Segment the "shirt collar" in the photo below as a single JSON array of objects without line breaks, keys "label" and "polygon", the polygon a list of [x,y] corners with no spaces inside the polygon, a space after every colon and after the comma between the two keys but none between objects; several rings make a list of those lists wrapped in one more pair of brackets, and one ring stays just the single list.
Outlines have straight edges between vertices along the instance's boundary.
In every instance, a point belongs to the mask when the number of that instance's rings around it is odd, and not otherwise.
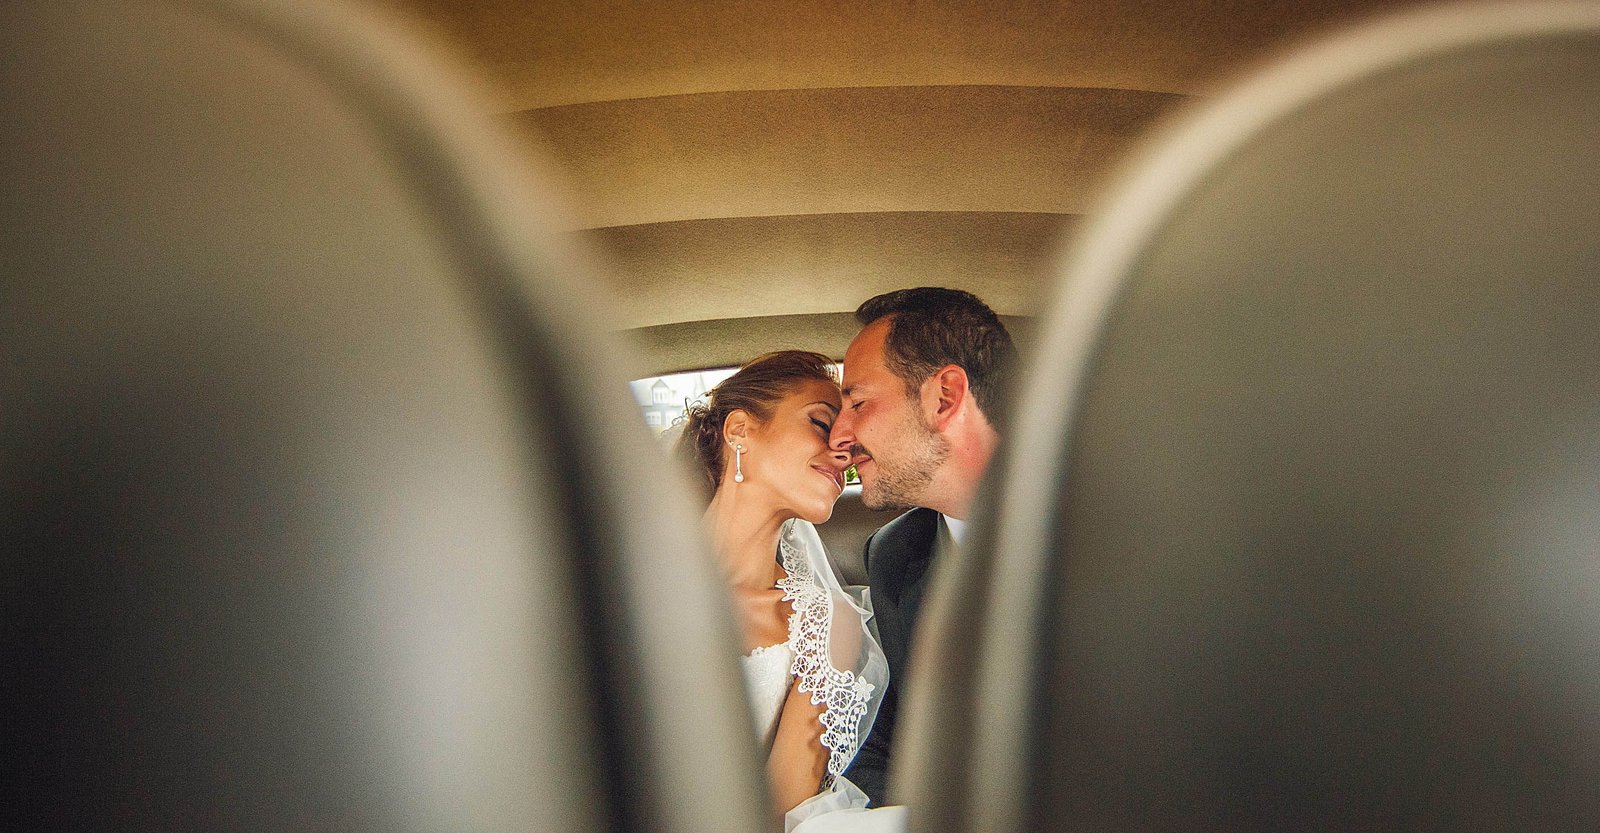
[{"label": "shirt collar", "polygon": [[962,544],[968,525],[967,521],[954,518],[950,516],[941,514],[954,542],[958,545]]}]

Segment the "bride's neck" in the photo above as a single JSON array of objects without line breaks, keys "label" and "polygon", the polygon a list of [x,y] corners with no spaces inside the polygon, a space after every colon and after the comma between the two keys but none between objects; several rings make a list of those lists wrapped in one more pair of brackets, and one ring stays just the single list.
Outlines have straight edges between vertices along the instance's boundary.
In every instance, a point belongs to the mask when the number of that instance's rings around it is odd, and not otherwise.
[{"label": "bride's neck", "polygon": [[731,586],[736,589],[765,589],[773,586],[776,578],[776,550],[784,517],[759,505],[753,499],[737,494],[734,489],[722,488],[717,491],[706,511],[703,520],[710,533],[722,572]]}]

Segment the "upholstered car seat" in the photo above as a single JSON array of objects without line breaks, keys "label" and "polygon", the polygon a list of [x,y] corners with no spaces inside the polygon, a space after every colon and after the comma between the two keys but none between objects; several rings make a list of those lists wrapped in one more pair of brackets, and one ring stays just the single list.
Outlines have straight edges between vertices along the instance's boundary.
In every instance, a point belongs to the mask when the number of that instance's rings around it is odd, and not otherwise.
[{"label": "upholstered car seat", "polygon": [[0,22],[0,502],[8,828],[36,830],[755,830],[767,815],[725,609],[684,507],[648,463],[658,456],[636,422],[597,303],[544,217],[545,195],[484,129],[471,95],[393,27],[322,3],[63,0],[4,4]]},{"label": "upholstered car seat", "polygon": [[898,782],[917,831],[1593,830],[1600,827],[1600,6],[1489,4],[1386,20],[1296,54],[1207,105],[1140,158],[1076,246],[1025,388],[1019,424],[968,552],[943,575],[922,650]]}]

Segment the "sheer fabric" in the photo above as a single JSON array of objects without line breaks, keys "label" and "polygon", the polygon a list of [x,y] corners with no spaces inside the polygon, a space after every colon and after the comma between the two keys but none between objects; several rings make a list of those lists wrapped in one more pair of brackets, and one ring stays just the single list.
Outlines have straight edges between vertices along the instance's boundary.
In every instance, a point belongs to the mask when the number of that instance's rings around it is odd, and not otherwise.
[{"label": "sheer fabric", "polygon": [[[789,812],[785,829],[838,810],[865,808],[867,796],[842,776],[870,729],[888,681],[888,664],[875,634],[867,588],[842,586],[827,557],[813,524],[797,519],[786,522],[780,532],[779,556],[785,575],[777,584],[793,607],[786,643],[757,649],[741,661],[749,689],[758,738],[769,749],[783,701],[774,691],[787,692],[792,680],[821,707],[822,742],[829,756],[820,792]],[[788,655],[786,668],[774,659]]]}]

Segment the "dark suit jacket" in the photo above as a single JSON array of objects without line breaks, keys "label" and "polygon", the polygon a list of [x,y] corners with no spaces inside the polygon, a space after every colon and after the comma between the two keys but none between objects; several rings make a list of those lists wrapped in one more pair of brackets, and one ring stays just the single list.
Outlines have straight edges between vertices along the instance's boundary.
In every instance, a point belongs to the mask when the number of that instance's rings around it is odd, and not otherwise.
[{"label": "dark suit jacket", "polygon": [[875,622],[890,671],[888,686],[871,731],[844,775],[868,794],[872,806],[882,806],[885,800],[890,753],[898,702],[905,688],[910,644],[941,527],[939,512],[922,507],[903,514],[878,530],[867,541],[864,556]]}]

